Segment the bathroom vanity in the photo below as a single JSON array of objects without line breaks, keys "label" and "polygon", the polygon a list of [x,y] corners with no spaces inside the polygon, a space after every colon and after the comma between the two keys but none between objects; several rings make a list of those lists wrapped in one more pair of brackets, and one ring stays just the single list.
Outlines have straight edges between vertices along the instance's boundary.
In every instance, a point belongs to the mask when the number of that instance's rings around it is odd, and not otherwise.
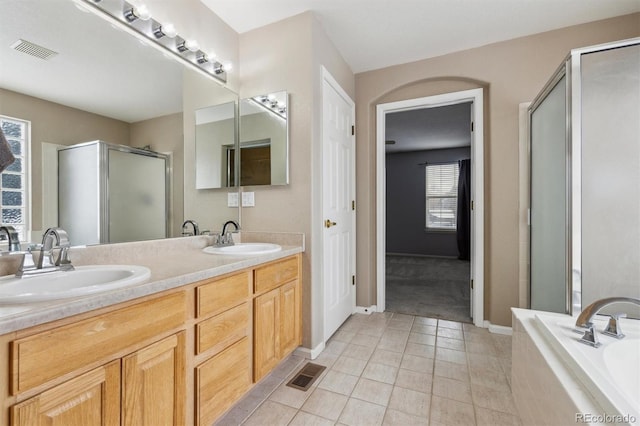
[{"label": "bathroom vanity", "polygon": [[[0,425],[31,425],[49,423],[90,425],[175,424],[210,425],[301,343],[301,246],[284,246],[282,251],[268,255],[235,257],[211,255],[202,252],[206,236],[160,241],[160,250],[145,242],[121,245],[120,252],[148,247],[150,251],[133,260],[152,269],[151,279],[141,285],[96,296],[44,304],[23,312],[11,313],[11,307],[0,307],[0,356],[3,372],[0,388],[3,404]],[[106,260],[117,251],[117,245],[86,248],[74,255],[81,261],[89,259],[99,251]],[[166,250],[166,244],[191,245],[160,255],[152,252]]]}]

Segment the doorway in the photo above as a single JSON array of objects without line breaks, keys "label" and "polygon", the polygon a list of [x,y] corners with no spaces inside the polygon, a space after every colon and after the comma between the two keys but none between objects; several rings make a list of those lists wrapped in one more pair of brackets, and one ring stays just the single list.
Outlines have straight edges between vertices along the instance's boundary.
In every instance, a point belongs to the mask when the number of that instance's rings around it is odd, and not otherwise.
[{"label": "doorway", "polygon": [[[470,118],[471,134],[467,151],[470,158],[470,234],[470,262],[466,265],[462,263],[462,268],[469,272],[468,276],[460,276],[460,264],[457,272],[452,272],[456,279],[465,281],[468,298],[468,311],[467,322],[471,317],[475,326],[483,326],[483,222],[484,218],[483,211],[483,95],[482,88],[377,105],[377,159],[376,163],[377,183],[376,202],[377,224],[377,302],[376,309],[381,312],[387,309],[386,287],[388,267],[397,269],[397,263],[425,263],[421,267],[432,270],[445,266],[445,262],[438,262],[439,257],[426,258],[413,256],[408,259],[400,259],[389,256],[396,264],[389,263],[387,254],[393,255],[393,249],[398,247],[397,241],[389,241],[389,251],[387,247],[387,208],[388,204],[387,179],[386,147],[394,142],[387,143],[387,118],[399,113],[415,114],[420,110],[441,108],[458,109],[466,107]],[[429,215],[428,198],[422,206],[420,213],[425,219],[423,232],[429,232],[429,216],[435,222],[445,228],[450,225],[452,212],[447,209],[442,209],[435,215]],[[440,155],[448,155],[449,161],[432,160],[431,165],[457,163],[451,160],[450,146],[440,144]],[[428,179],[428,170],[429,160],[416,162],[414,157],[414,172],[421,173]],[[451,261],[446,254],[439,259]],[[442,136],[438,139],[446,144],[446,137]],[[465,154],[458,152],[458,156]],[[446,306],[439,307],[446,310]]]}]

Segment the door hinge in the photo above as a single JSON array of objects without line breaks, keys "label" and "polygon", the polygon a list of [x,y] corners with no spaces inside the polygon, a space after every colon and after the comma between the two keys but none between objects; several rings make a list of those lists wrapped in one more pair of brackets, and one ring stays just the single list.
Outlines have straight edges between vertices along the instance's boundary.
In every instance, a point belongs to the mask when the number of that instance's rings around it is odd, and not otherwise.
[{"label": "door hinge", "polygon": [[355,200],[352,200],[351,206],[353,211],[355,211]]},{"label": "door hinge", "polygon": [[355,285],[355,275],[352,275],[352,285]]},{"label": "door hinge", "polygon": [[475,288],[474,287],[474,281],[475,280],[471,279],[471,289]]},{"label": "door hinge", "polygon": [[354,135],[355,135],[355,127],[353,124],[351,127],[351,134]]},{"label": "door hinge", "polygon": [[474,130],[474,123],[472,120],[471,125],[471,132],[475,131]]},{"label": "door hinge", "polygon": [[474,202],[475,201],[471,200],[471,210],[474,210]]}]

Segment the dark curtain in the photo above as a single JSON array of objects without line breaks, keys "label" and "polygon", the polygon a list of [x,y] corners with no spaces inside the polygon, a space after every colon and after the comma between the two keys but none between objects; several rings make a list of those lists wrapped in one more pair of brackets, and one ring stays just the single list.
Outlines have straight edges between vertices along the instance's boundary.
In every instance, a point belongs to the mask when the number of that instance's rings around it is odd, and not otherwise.
[{"label": "dark curtain", "polygon": [[471,164],[469,158],[464,160],[459,160],[459,176],[458,185],[457,208],[457,243],[460,260],[470,260],[470,245],[471,211]]}]

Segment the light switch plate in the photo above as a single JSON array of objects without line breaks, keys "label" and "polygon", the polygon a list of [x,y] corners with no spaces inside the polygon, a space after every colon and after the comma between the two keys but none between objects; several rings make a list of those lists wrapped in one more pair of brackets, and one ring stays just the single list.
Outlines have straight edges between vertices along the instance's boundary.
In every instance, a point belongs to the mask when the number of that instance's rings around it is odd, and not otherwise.
[{"label": "light switch plate", "polygon": [[228,195],[227,203],[228,207],[238,207],[239,205],[239,200],[238,193],[236,192],[234,193],[230,193],[226,194]]},{"label": "light switch plate", "polygon": [[242,192],[242,206],[245,207],[254,207],[255,205],[255,199],[254,192]]}]

